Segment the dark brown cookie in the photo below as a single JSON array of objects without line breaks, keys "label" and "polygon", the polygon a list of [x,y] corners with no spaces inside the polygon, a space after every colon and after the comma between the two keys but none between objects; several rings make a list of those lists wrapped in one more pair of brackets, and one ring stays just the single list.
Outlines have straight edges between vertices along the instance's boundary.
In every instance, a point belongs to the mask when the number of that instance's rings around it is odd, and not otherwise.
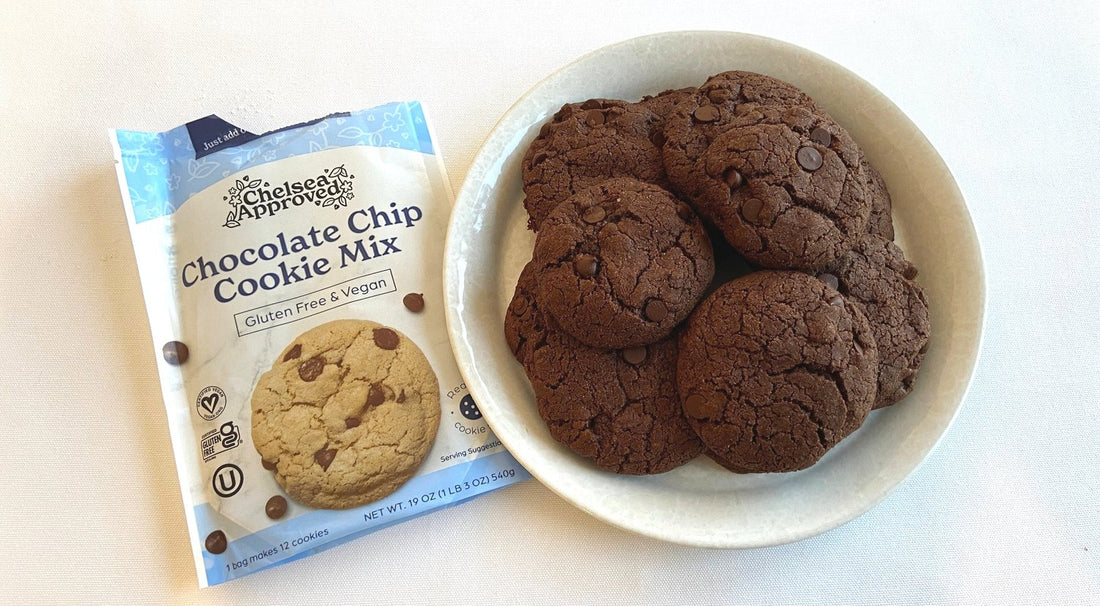
[{"label": "dark brown cookie", "polygon": [[730,71],[711,76],[695,94],[686,96],[667,114],[664,124],[662,154],[670,182],[678,192],[690,196],[693,181],[692,168],[714,139],[732,124],[743,123],[745,113],[757,111],[761,107],[784,108],[797,106],[815,108],[815,102],[799,89],[785,82],[757,73],[741,71]]},{"label": "dark brown cookie", "polygon": [[802,273],[786,271],[760,271],[727,283],[712,294],[693,313],[680,337],[677,382],[685,413],[707,448],[726,465],[738,471],[761,473],[799,470],[808,467],[861,425],[874,401],[878,357],[870,325],[859,308],[822,282]]},{"label": "dark brown cookie", "polygon": [[765,108],[744,115],[744,125],[735,124],[716,137],[695,165],[692,196],[697,209],[717,225],[731,245],[752,262],[766,268],[817,269],[847,253],[865,232],[871,206],[860,164],[860,150],[844,129],[823,114],[803,107],[781,109]]},{"label": "dark brown cookie", "polygon": [[930,320],[927,301],[922,289],[913,279],[918,272],[895,244],[876,235],[868,234],[855,248],[818,275],[824,283],[836,288],[864,312],[869,320],[877,344],[879,357],[878,376],[878,391],[874,407],[879,408],[891,405],[904,397],[911,391],[930,338]]},{"label": "dark brown cookie", "polygon": [[702,452],[702,445],[682,414],[675,386],[676,343],[673,338],[648,346],[619,351],[589,348],[556,328],[538,307],[533,295],[536,275],[533,263],[529,263],[521,274],[505,320],[505,331],[510,347],[523,364],[534,389],[538,410],[554,438],[601,469],[624,474],[652,474],[665,472],[685,463]]},{"label": "dark brown cookie", "polygon": [[711,244],[702,223],[686,205],[661,188],[632,179],[610,179],[582,191],[560,204],[543,222],[534,246],[534,261],[539,265],[537,295],[541,306],[565,332],[591,347],[616,349],[651,344],[669,335],[691,312],[708,287],[715,271]]},{"label": "dark brown cookie", "polygon": [[675,106],[690,97],[698,94],[698,89],[693,87],[686,88],[667,90],[653,96],[647,95],[640,100],[639,104],[658,115],[663,120],[671,113]]},{"label": "dark brown cookie", "polygon": [[870,214],[867,227],[867,232],[892,241],[895,237],[892,219],[892,202],[889,192],[883,179],[879,173],[865,158],[861,158],[861,166],[865,179],[865,188],[871,201]]},{"label": "dark brown cookie", "polygon": [[666,183],[659,145],[652,140],[660,130],[662,118],[640,105],[615,100],[595,99],[580,103],[566,104],[542,129],[525,154],[522,164],[522,178],[525,197],[524,204],[529,214],[529,228],[537,230],[543,219],[562,201],[580,190],[612,177],[631,177],[653,183]]}]

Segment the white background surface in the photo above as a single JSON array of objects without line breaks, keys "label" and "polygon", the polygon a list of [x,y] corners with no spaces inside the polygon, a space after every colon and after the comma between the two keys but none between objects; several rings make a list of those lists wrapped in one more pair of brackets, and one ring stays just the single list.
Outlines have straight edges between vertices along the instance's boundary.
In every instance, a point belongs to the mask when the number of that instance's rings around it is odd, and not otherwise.
[{"label": "white background surface", "polygon": [[[693,602],[1087,603],[1100,599],[1100,154],[1100,8],[1094,3],[1015,3],[992,10],[961,2],[811,4],[698,2],[675,7],[629,3],[497,3],[444,11],[428,4],[397,2],[359,6],[117,4],[104,6],[3,2],[0,21],[0,467],[0,602],[348,603]],[[533,83],[582,53],[636,35],[676,29],[729,29],[771,36],[812,49],[858,73],[889,96],[921,128],[955,173],[981,237],[987,266],[989,304],[984,349],[973,387],[953,428],[923,466],[878,507],[842,528],[798,544],[744,552],[686,548],[637,537],[589,518],[533,481],[356,540],[318,555],[201,592],[197,590],[141,293],[105,134],[108,127],[162,130],[212,112],[255,132],[342,110],[413,98],[425,102],[455,189],[495,120]]]}]

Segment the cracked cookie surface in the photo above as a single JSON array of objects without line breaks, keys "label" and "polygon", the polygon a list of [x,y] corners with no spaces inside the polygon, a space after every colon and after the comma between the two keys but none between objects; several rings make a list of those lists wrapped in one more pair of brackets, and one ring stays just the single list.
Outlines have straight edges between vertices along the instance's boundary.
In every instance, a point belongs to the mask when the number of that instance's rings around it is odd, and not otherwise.
[{"label": "cracked cookie surface", "polygon": [[884,180],[879,173],[865,158],[861,158],[861,166],[864,176],[866,193],[870,200],[870,213],[867,226],[867,232],[892,241],[895,236],[892,218],[892,200]]},{"label": "cracked cookie surface", "polygon": [[685,95],[668,113],[664,121],[662,155],[670,181],[678,193],[691,196],[694,183],[691,169],[716,137],[734,124],[744,123],[745,114],[767,107],[778,109],[800,106],[815,109],[815,102],[801,90],[783,81],[753,72],[739,71],[727,71],[712,76],[692,95]]},{"label": "cracked cookie surface", "polygon": [[929,342],[931,330],[928,306],[924,292],[915,280],[917,269],[893,242],[873,234],[868,234],[853,250],[819,274],[819,278],[830,285],[835,284],[840,293],[862,309],[869,320],[876,342],[879,356],[878,377],[878,390],[874,408],[881,408],[896,403],[911,392]]},{"label": "cracked cookie surface", "polygon": [[406,335],[374,322],[362,320],[337,320],[313,328],[295,338],[276,358],[270,370],[260,377],[252,395],[252,440],[266,467],[272,470],[278,483],[292,499],[313,508],[346,509],[369,503],[389,495],[413,476],[433,445],[440,419],[439,384],[427,358]]},{"label": "cracked cookie surface", "polygon": [[871,206],[860,161],[860,151],[845,130],[825,115],[800,106],[786,109],[762,108],[742,116],[743,120],[716,137],[693,169],[694,203],[701,213],[713,220],[733,247],[755,264],[768,268],[820,268],[850,250],[865,232]]},{"label": "cracked cookie surface", "polygon": [[566,333],[590,346],[616,349],[649,344],[664,338],[689,315],[709,285],[714,273],[713,251],[704,226],[689,206],[659,187],[631,179],[612,179],[579,192],[558,206],[543,222],[534,246],[534,261],[539,265],[537,293],[541,306]]},{"label": "cracked cookie surface", "polygon": [[878,358],[874,338],[865,315],[840,293],[808,274],[786,271],[760,271],[726,283],[706,299],[692,315],[680,337],[676,381],[685,414],[714,458],[732,470],[748,473],[796,471],[808,467],[861,425],[874,403]]},{"label": "cracked cookie surface", "polygon": [[578,191],[612,177],[630,177],[652,183],[665,183],[665,173],[658,144],[654,140],[661,131],[662,118],[641,105],[615,100],[594,99],[563,106],[541,130],[526,152],[522,162],[522,179],[525,196],[524,205],[530,215],[528,225],[530,229],[537,230],[545,218],[558,204]]},{"label": "cracked cookie surface", "polygon": [[523,269],[505,319],[505,335],[514,354],[523,365],[534,390],[539,414],[545,421],[552,437],[601,469],[622,474],[652,474],[661,473],[682,465],[702,452],[703,446],[685,419],[677,397],[675,381],[676,344],[674,337],[648,346],[622,350],[605,350],[588,347],[558,329],[537,305],[535,294],[536,269],[532,261]]}]

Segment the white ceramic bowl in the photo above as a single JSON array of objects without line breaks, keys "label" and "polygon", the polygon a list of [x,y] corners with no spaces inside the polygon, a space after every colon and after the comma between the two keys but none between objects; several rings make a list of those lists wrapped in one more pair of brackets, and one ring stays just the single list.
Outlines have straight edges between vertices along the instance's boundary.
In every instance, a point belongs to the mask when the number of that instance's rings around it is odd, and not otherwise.
[{"label": "white ceramic bowl", "polygon": [[[985,302],[984,276],[978,241],[962,196],[947,166],[918,129],[893,103],[862,79],[833,62],[797,46],[757,36],[722,32],[673,32],[637,38],[595,51],[554,72],[517,101],[491,132],[472,165],[456,202],[447,239],[445,270],[448,326],[453,349],[466,382],[492,429],[510,451],[542,483],[578,507],[607,522],[651,537],[697,546],[744,548],[774,545],[806,538],[843,524],[875,505],[919,465],[950,426],[966,394],[980,349]],[[897,406],[871,413],[865,425],[808,470],[786,474],[734,475],[702,456],[673,472],[634,478],[599,471],[552,439],[537,413],[530,385],[512,356],[503,335],[503,319],[519,273],[531,254],[533,240],[522,204],[520,164],[523,153],[543,123],[564,103],[599,97],[632,100],[670,88],[699,85],[711,74],[734,69],[756,71],[793,83],[814,97],[855,139],[882,174],[893,197],[897,242],[920,269],[918,280],[928,295],[933,330],[930,348],[912,394]]]}]

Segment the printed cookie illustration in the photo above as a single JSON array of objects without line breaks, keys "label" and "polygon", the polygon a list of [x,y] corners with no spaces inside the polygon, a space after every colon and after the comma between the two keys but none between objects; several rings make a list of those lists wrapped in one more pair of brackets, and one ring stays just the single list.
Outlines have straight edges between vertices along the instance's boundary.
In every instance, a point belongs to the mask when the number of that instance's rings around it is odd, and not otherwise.
[{"label": "printed cookie illustration", "polygon": [[733,471],[754,473],[794,471],[808,467],[861,425],[874,403],[878,358],[870,324],[858,307],[821,281],[802,273],[786,271],[760,271],[727,283],[710,295],[693,314],[680,337],[677,380],[683,411],[714,458]]},{"label": "printed cookie illustration", "polygon": [[345,509],[372,502],[389,495],[413,476],[433,445],[441,417],[438,381],[426,357],[408,337],[395,330],[370,321],[340,320],[320,325],[298,336],[275,360],[270,370],[260,377],[252,396],[252,438],[266,468],[273,470],[276,480],[292,499],[312,508]]},{"label": "printed cookie illustration", "polygon": [[614,100],[594,99],[579,103],[567,104],[544,126],[525,154],[522,164],[522,181],[525,194],[524,205],[530,216],[529,229],[537,230],[544,219],[559,203],[580,190],[613,177],[630,177],[653,183],[664,183],[665,177],[660,150],[653,138],[660,130],[661,118],[641,105]]},{"label": "printed cookie illustration", "polygon": [[521,274],[505,320],[505,334],[511,349],[523,365],[535,393],[538,411],[546,423],[551,436],[577,454],[592,461],[597,468],[621,474],[655,474],[670,470],[687,462],[702,452],[702,445],[684,418],[676,393],[675,379],[676,345],[674,337],[652,345],[621,350],[607,350],[588,347],[558,329],[539,308],[534,296],[536,273],[533,262],[527,265]]},{"label": "printed cookie illustration", "polygon": [[619,349],[650,344],[666,337],[686,318],[711,282],[714,272],[713,252],[704,226],[689,207],[661,188],[633,179],[612,179],[582,191],[560,204],[544,221],[534,245],[534,260],[539,266],[537,293],[541,306],[565,332],[591,347]]},{"label": "printed cookie illustration", "polygon": [[878,346],[879,357],[878,386],[875,408],[888,406],[902,399],[911,391],[929,342],[931,329],[928,305],[923,290],[913,279],[917,274],[917,268],[906,259],[900,248],[888,240],[869,233],[855,248],[817,276],[824,282],[837,290],[862,309],[869,320]]}]

